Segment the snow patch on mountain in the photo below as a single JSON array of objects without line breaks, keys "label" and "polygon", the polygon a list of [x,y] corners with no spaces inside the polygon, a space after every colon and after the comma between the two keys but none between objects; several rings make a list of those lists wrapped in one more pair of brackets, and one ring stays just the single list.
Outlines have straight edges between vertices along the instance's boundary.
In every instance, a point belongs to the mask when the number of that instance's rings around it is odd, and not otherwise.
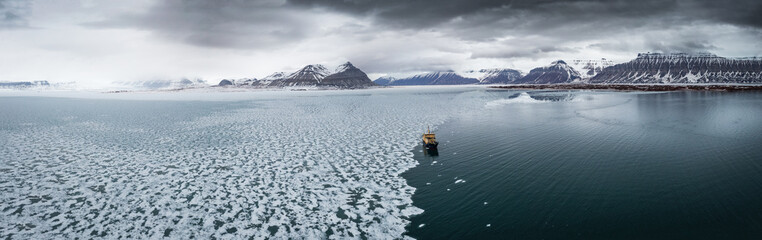
[{"label": "snow patch on mountain", "polygon": [[658,53],[641,53],[632,61],[608,67],[594,77],[590,79],[590,83],[762,83],[762,59],[756,58],[747,58],[735,59],[720,57],[710,53],[689,54],[683,53],[664,54]]},{"label": "snow patch on mountain", "polygon": [[121,82],[113,82],[117,87],[122,89],[139,90],[146,90],[169,89],[176,89],[193,88],[208,87],[209,85],[205,80],[201,79],[196,79],[180,78],[182,79],[172,80],[162,79],[141,81]]},{"label": "snow patch on mountain", "polygon": [[550,65],[533,69],[525,76],[515,82],[519,84],[545,84],[568,83],[577,82],[581,80],[581,75],[572,67],[568,65],[562,60],[558,60],[551,63]]},{"label": "snow patch on mountain", "polygon": [[598,60],[572,60],[570,66],[574,68],[579,70],[580,76],[584,82],[585,81],[588,80],[596,75],[601,72],[605,68],[614,65],[614,62],[605,58],[602,58]]},{"label": "snow patch on mountain", "polygon": [[433,72],[420,74],[404,78],[395,79],[391,79],[386,85],[454,85],[471,84],[479,83],[479,79],[464,77],[457,73],[453,71],[447,71],[443,72]]},{"label": "snow patch on mountain", "polygon": [[517,70],[511,69],[501,69],[497,68],[495,69],[482,69],[477,72],[483,75],[478,78],[481,84],[507,84],[512,83],[521,78],[521,72]]}]

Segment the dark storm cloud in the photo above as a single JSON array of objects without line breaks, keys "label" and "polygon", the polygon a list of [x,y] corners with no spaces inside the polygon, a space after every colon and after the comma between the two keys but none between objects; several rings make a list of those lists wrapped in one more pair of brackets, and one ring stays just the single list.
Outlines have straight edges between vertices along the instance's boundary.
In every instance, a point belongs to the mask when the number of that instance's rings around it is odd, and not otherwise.
[{"label": "dark storm cloud", "polygon": [[395,0],[384,1],[362,0],[334,1],[330,0],[288,0],[293,6],[327,8],[361,16],[374,16],[387,23],[403,27],[426,27],[438,24],[451,19],[455,17],[475,13],[487,9],[497,8],[508,4],[504,1],[484,0],[458,1],[417,1]]},{"label": "dark storm cloud", "polygon": [[762,1],[752,0],[715,1],[710,1],[688,1],[685,5],[689,7],[688,10],[692,11],[696,18],[702,19],[703,18],[744,26],[748,26],[756,28],[762,28]]},{"label": "dark storm cloud", "polygon": [[521,0],[511,1],[489,0],[439,0],[421,1],[394,0],[384,1],[358,0],[337,1],[328,0],[287,0],[292,4],[296,6],[323,8],[331,9],[356,15],[373,17],[381,22],[407,28],[422,28],[436,26],[460,18],[478,24],[485,21],[493,22],[503,19],[524,18],[536,16],[573,19],[578,17],[586,11],[593,11],[597,15],[603,14],[608,15],[613,12],[623,16],[634,15],[643,17],[670,9],[675,5],[675,1],[661,1],[651,0],[632,2],[634,1],[619,1],[579,0],[575,1]]},{"label": "dark storm cloud", "polygon": [[[372,16],[383,22],[403,27],[430,27],[461,18],[477,18],[481,15],[492,21],[520,17],[524,18],[535,16],[556,19],[593,21],[598,20],[609,20],[613,17],[618,18],[644,18],[670,15],[674,18],[688,21],[708,19],[735,24],[762,27],[762,1],[752,0],[719,1],[707,0],[641,0],[637,1],[619,0],[511,0],[420,0],[416,1],[400,0],[375,1],[371,0],[288,0],[292,5],[305,7],[326,8],[361,16]],[[563,25],[565,21],[557,23]]]},{"label": "dark storm cloud", "polygon": [[[328,0],[288,0],[290,4],[309,9],[326,9],[371,19],[380,25],[403,29],[432,29],[453,37],[467,41],[499,43],[501,37],[512,36],[515,42],[532,40],[525,36],[545,36],[544,46],[525,45],[528,49],[515,49],[497,50],[493,52],[474,52],[472,58],[512,58],[552,52],[569,52],[569,49],[555,50],[547,48],[570,42],[583,41],[610,36],[615,34],[637,36],[648,31],[676,29],[686,26],[713,24],[727,24],[762,32],[762,1],[754,0],[721,1],[699,0],[641,0],[637,1],[621,0],[569,0],[565,1],[547,0],[523,0],[505,1],[483,0],[456,0],[418,1],[396,0],[383,1],[357,0],[336,1]],[[713,44],[701,38],[675,43],[666,43],[650,40],[647,46],[659,51],[692,51],[714,49]],[[665,38],[675,38],[677,33],[663,32]],[[600,43],[599,48],[618,43]],[[651,49],[628,49],[631,51]],[[618,47],[626,46],[619,43]]]},{"label": "dark storm cloud", "polygon": [[299,13],[283,6],[283,1],[261,1],[227,0],[212,1],[200,0],[168,0],[159,1],[142,14],[124,15],[108,21],[88,23],[83,25],[94,27],[136,27],[148,29],[161,36],[199,46],[226,48],[262,48],[291,43],[301,40],[309,35],[314,23]]},{"label": "dark storm cloud", "polygon": [[[87,24],[91,26],[136,26],[152,30],[156,34],[195,45],[228,48],[253,48],[275,46],[303,41],[313,36],[321,20],[315,18],[317,12],[335,12],[372,22],[364,32],[393,30],[431,30],[456,39],[479,42],[494,42],[505,36],[516,36],[539,35],[555,40],[545,43],[551,45],[571,41],[586,40],[615,33],[646,31],[656,29],[668,29],[691,24],[724,23],[762,30],[762,1],[753,0],[720,1],[698,0],[569,0],[565,1],[549,0],[515,0],[511,1],[489,0],[387,0],[383,1],[367,0],[282,0],[260,1],[230,0],[211,1],[199,0],[168,0],[158,2],[143,14],[117,17],[104,22]],[[538,46],[528,52],[548,52]]]},{"label": "dark storm cloud", "polygon": [[573,48],[553,46],[551,45],[543,46],[521,46],[513,45],[508,48],[497,48],[482,50],[477,50],[472,53],[471,58],[532,58],[532,59],[549,56],[558,53],[573,53],[579,51]]},{"label": "dark storm cloud", "polygon": [[673,52],[690,53],[695,53],[708,52],[711,50],[717,49],[718,48],[708,41],[704,40],[696,39],[679,39],[681,40],[669,41],[652,41],[647,43],[647,47],[652,51],[656,52],[669,53]]},{"label": "dark storm cloud", "polygon": [[0,0],[0,29],[8,29],[21,28],[28,27],[28,22],[27,17],[30,11],[30,2],[23,0]]}]

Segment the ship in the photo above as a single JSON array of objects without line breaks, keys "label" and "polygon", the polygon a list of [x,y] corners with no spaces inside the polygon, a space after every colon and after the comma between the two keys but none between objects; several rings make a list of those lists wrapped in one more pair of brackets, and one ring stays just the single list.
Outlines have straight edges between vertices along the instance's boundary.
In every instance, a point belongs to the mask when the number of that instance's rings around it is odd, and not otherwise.
[{"label": "ship", "polygon": [[431,133],[430,129],[427,126],[427,132],[423,134],[422,139],[423,145],[425,149],[430,150],[437,150],[438,143],[437,141],[434,133]]}]

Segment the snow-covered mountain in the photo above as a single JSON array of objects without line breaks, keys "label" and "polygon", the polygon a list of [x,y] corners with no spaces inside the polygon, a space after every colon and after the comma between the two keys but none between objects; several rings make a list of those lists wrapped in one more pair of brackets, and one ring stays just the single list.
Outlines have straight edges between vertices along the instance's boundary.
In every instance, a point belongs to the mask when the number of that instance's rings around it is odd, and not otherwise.
[{"label": "snow-covered mountain", "polygon": [[569,83],[581,80],[581,74],[561,60],[556,60],[548,66],[536,68],[532,69],[527,75],[516,81],[513,83],[520,84],[546,84]]},{"label": "snow-covered mountain", "polygon": [[605,68],[614,65],[613,61],[605,59],[604,57],[599,60],[572,60],[570,66],[578,70],[583,80],[588,80],[593,77],[599,73]]},{"label": "snow-covered mountain", "polygon": [[372,81],[378,85],[385,86],[389,85],[391,82],[397,80],[397,78],[389,76],[383,76]]},{"label": "snow-covered mountain", "polygon": [[290,74],[282,79],[278,81],[273,81],[270,86],[284,87],[307,86],[315,86],[319,85],[323,78],[331,74],[325,66],[318,64],[314,65],[308,65],[299,70],[295,72]]},{"label": "snow-covered mountain", "polygon": [[232,85],[239,87],[250,87],[259,88],[270,87],[271,84],[274,87],[276,87],[283,82],[282,81],[286,76],[286,72],[276,72],[268,76],[261,79],[251,78],[245,78],[233,80],[229,79],[222,79],[230,81]]},{"label": "snow-covered mountain", "polygon": [[237,87],[246,86],[258,86],[260,85],[260,81],[255,78],[242,78],[240,79],[223,79],[216,85],[221,86],[239,86]]},{"label": "snow-covered mountain", "polygon": [[29,81],[7,82],[0,82],[0,88],[17,89],[36,88],[43,87],[47,87],[51,86],[49,82],[47,81],[41,80],[43,81]]},{"label": "snow-covered mountain", "polygon": [[300,87],[325,87],[348,88],[363,88],[371,86],[376,86],[363,71],[348,62],[337,67],[336,72],[332,74],[328,71],[326,67],[320,64],[308,65],[297,71],[290,74],[283,72],[276,72],[268,76],[261,79],[250,78],[238,79],[223,79],[218,86],[265,88]]},{"label": "snow-covered mountain", "polygon": [[480,84],[505,84],[512,83],[517,80],[521,78],[521,74],[518,70],[510,69],[482,69],[477,72],[483,74],[478,80]]},{"label": "snow-covered mountain", "polygon": [[[448,71],[446,72],[438,72],[428,73],[416,75],[410,77],[390,80],[386,85],[453,85],[470,84],[479,83],[479,79],[464,77],[452,71]],[[381,79],[377,79],[376,83],[380,85],[386,80]]]},{"label": "snow-covered mountain", "polygon": [[276,86],[287,76],[285,72],[276,72],[256,81],[256,83],[254,83],[250,86],[257,86],[261,87]]},{"label": "snow-covered mountain", "polygon": [[235,82],[243,86],[251,86],[255,85],[260,84],[260,81],[258,79],[254,78],[242,78],[244,79],[239,79]]},{"label": "snow-covered mountain", "polygon": [[697,54],[690,54],[680,53],[674,54],[640,53],[635,60],[605,68],[598,74],[590,79],[590,83],[762,83],[762,58],[731,59],[717,56],[709,53]]},{"label": "snow-covered mountain", "polygon": [[177,89],[186,88],[205,87],[210,86],[204,80],[200,79],[193,79],[183,78],[178,80],[150,80],[144,81],[122,82],[115,82],[116,85],[121,88],[138,89]]},{"label": "snow-covered mountain", "polygon": [[326,86],[344,88],[362,88],[372,86],[376,86],[377,84],[370,80],[366,74],[361,70],[357,68],[349,62],[348,62],[337,67],[336,72],[325,77],[319,81],[318,85],[322,86]]}]

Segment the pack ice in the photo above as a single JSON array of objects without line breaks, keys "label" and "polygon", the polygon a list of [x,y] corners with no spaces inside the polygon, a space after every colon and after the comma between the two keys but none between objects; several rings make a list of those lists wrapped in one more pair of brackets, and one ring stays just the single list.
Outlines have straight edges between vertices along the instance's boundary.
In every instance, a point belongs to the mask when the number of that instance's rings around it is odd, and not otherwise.
[{"label": "pack ice", "polygon": [[152,239],[166,237],[174,239],[264,237],[280,238],[379,239],[402,238],[410,216],[423,212],[412,205],[411,196],[414,191],[399,174],[416,165],[410,150],[419,142],[419,135],[427,125],[435,126],[454,114],[484,108],[486,101],[480,91],[444,88],[431,90],[387,89],[309,93],[270,93],[266,96],[232,101],[148,101],[103,99],[5,98],[0,121],[0,238],[24,239],[119,238]]}]

